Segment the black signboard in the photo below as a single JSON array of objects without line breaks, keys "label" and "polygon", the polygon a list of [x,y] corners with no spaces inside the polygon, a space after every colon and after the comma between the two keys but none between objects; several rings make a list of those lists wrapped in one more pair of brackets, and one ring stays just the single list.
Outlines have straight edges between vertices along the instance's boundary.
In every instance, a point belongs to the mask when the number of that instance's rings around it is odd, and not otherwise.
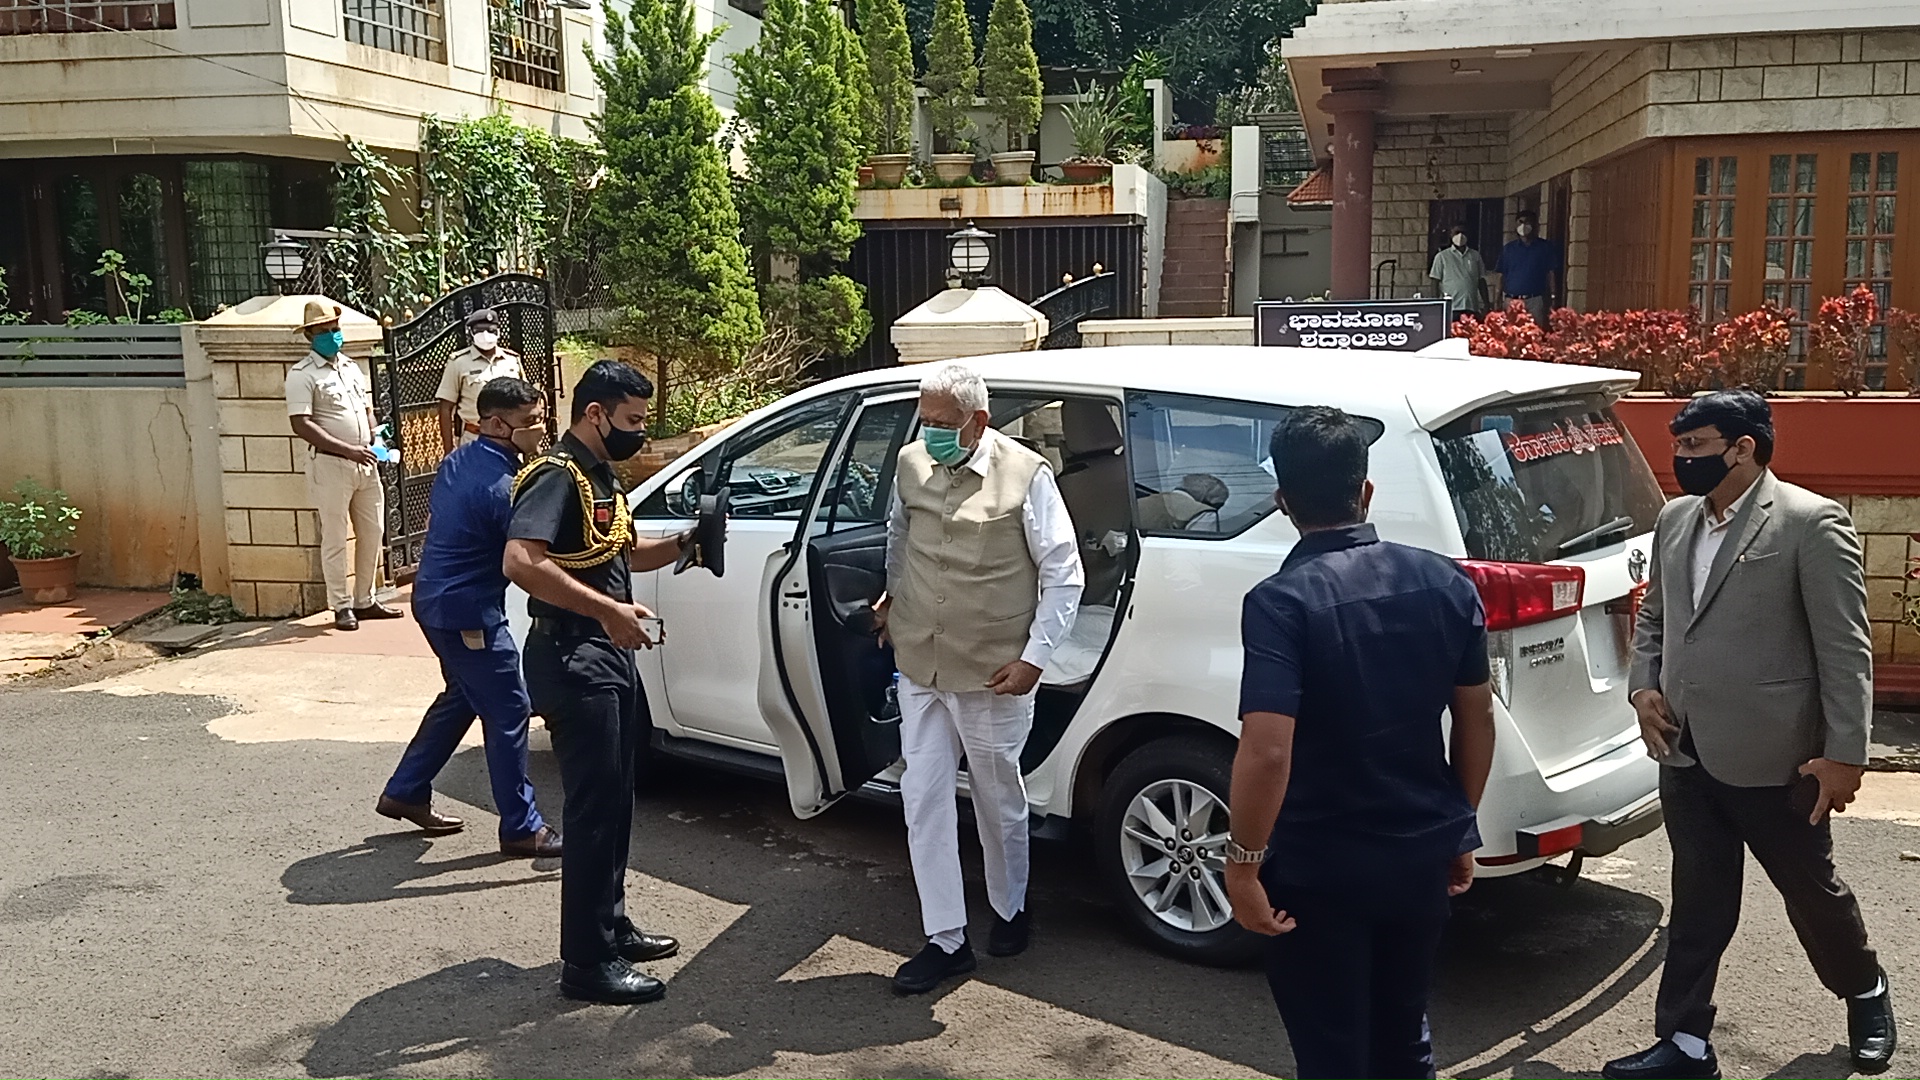
[{"label": "black signboard", "polygon": [[1264,346],[1402,351],[1416,351],[1441,342],[1448,336],[1451,317],[1446,299],[1408,300],[1332,302],[1260,302],[1256,307],[1256,344]]}]

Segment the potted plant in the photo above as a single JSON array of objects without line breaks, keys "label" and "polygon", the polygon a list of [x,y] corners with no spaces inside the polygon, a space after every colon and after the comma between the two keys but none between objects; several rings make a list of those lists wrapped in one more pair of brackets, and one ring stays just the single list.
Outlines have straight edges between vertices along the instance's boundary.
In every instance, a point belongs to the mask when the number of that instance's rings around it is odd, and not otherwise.
[{"label": "potted plant", "polygon": [[15,485],[13,501],[0,501],[0,544],[4,544],[28,601],[45,604],[69,601],[76,595],[79,555],[72,546],[82,512],[70,504],[64,491],[48,488],[31,478],[24,478]]},{"label": "potted plant", "polygon": [[1025,0],[994,0],[990,11],[982,75],[982,87],[989,110],[1001,126],[1005,135],[1003,152],[991,155],[996,177],[1003,184],[1024,184],[1029,182],[1037,153],[1028,149],[1015,149],[1036,131],[1042,114],[1042,84],[1037,57],[1032,42],[1032,19]]},{"label": "potted plant", "polygon": [[871,113],[867,125],[872,133],[875,151],[867,158],[875,185],[896,188],[903,183],[912,160],[914,106],[913,62],[903,0],[872,0],[862,3],[861,26],[871,90],[863,99]]},{"label": "potted plant", "polygon": [[929,93],[928,108],[938,150],[942,144],[947,150],[932,154],[932,168],[937,181],[950,185],[965,180],[972,170],[976,129],[970,113],[979,79],[971,30],[963,0],[937,0],[931,37],[927,49],[928,65],[924,83]]},{"label": "potted plant", "polygon": [[1098,183],[1110,178],[1114,163],[1108,156],[1119,131],[1121,120],[1112,91],[1104,87],[1083,88],[1076,84],[1076,100],[1063,108],[1063,114],[1073,141],[1074,155],[1061,163],[1062,174],[1069,183],[1083,184]]}]

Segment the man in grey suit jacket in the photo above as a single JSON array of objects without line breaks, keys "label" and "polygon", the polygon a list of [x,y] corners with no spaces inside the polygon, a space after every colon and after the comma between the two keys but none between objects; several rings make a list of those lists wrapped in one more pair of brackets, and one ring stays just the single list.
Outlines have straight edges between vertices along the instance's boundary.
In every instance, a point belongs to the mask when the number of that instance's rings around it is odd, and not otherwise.
[{"label": "man in grey suit jacket", "polygon": [[1647,591],[1635,637],[1629,692],[1649,754],[1661,763],[1661,795],[1674,862],[1668,950],[1656,1005],[1656,1046],[1607,1064],[1606,1077],[1719,1077],[1710,1041],[1718,964],[1738,925],[1745,854],[1750,849],[1784,899],[1793,926],[1823,985],[1848,1003],[1851,1053],[1862,1072],[1886,1069],[1896,1041],[1890,996],[1854,896],[1834,871],[1828,813],[1843,811],[1857,794],[1867,756],[1872,707],[1871,644],[1860,542],[1844,509],[1833,501],[1777,479],[1768,469],[1774,443],[1770,406],[1751,391],[1725,391],[1694,399],[1673,420],[1676,478],[1687,495],[1668,503],[1657,520]]}]

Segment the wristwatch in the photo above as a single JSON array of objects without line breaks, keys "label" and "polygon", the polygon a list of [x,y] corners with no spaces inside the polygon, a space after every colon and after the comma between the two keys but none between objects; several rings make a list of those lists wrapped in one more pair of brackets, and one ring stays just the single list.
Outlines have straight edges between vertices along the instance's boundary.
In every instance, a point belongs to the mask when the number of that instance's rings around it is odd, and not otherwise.
[{"label": "wristwatch", "polygon": [[1269,852],[1266,846],[1256,850],[1245,848],[1229,836],[1223,851],[1228,862],[1240,864],[1255,864],[1263,862]]}]

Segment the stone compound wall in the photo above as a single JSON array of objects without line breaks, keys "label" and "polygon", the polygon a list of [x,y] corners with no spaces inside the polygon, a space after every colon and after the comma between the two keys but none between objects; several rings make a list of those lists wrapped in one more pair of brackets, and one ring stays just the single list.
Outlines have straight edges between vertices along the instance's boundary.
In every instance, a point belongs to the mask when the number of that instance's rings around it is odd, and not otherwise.
[{"label": "stone compound wall", "polygon": [[1910,559],[1920,556],[1920,545],[1911,535],[1920,531],[1920,496],[1840,496],[1838,500],[1847,505],[1864,544],[1868,591],[1868,611],[1873,624],[1876,663],[1883,664],[1920,665],[1920,631],[1904,623],[1902,595],[1920,596],[1920,583],[1905,578]]},{"label": "stone compound wall", "polygon": [[1497,198],[1507,195],[1509,133],[1505,119],[1450,119],[1407,122],[1381,121],[1377,128],[1374,166],[1372,266],[1394,259],[1398,266],[1380,281],[1384,296],[1407,297],[1417,292],[1433,296],[1435,286],[1427,276],[1429,244],[1429,204],[1431,200]]}]

